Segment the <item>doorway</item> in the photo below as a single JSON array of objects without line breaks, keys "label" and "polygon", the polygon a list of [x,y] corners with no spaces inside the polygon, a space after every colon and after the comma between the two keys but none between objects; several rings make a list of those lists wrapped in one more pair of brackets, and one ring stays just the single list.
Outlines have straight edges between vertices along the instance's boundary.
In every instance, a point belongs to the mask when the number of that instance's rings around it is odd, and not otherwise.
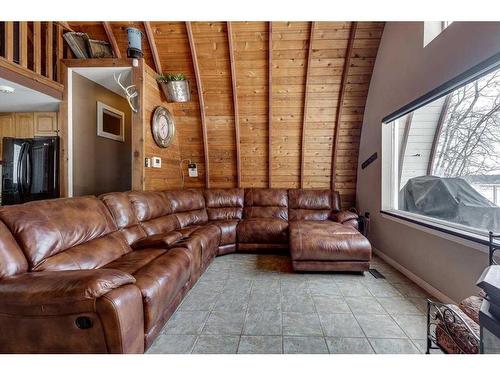
[{"label": "doorway", "polygon": [[68,86],[68,191],[67,196],[98,195],[109,192],[130,190],[132,186],[132,112],[128,104],[125,93],[115,79],[119,77],[122,85],[127,86],[131,84],[132,67],[69,67],[67,72]]}]

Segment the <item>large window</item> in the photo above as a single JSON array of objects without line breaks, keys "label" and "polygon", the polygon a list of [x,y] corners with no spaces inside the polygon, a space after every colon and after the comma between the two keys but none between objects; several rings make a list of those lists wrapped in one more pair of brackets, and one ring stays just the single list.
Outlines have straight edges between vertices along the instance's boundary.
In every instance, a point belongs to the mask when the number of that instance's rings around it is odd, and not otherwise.
[{"label": "large window", "polygon": [[413,218],[448,226],[457,230],[485,234],[489,231],[500,232],[500,68],[491,68],[472,78],[462,77],[463,83],[446,90],[439,94],[433,93],[430,100],[423,100],[423,105],[414,105],[414,109],[403,113],[387,122],[384,143],[386,163],[385,168],[390,170],[390,177],[383,182],[388,190],[384,205],[386,210]]}]

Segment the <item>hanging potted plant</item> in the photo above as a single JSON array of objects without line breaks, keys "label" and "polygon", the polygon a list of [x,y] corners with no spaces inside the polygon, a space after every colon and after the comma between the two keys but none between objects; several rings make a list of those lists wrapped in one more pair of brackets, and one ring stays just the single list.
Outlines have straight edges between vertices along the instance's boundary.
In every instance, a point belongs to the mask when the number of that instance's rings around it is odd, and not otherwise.
[{"label": "hanging potted plant", "polygon": [[189,83],[186,79],[183,73],[179,73],[175,74],[171,73],[165,73],[157,76],[157,81],[159,82],[166,97],[168,102],[189,102],[191,98]]}]

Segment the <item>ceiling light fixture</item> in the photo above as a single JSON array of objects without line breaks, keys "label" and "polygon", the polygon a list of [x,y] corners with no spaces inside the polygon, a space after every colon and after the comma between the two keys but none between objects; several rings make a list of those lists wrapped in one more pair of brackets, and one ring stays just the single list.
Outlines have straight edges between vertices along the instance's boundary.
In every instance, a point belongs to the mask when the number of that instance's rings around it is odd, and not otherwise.
[{"label": "ceiling light fixture", "polygon": [[13,87],[5,85],[0,85],[0,93],[9,94],[10,94],[14,93],[15,89]]}]

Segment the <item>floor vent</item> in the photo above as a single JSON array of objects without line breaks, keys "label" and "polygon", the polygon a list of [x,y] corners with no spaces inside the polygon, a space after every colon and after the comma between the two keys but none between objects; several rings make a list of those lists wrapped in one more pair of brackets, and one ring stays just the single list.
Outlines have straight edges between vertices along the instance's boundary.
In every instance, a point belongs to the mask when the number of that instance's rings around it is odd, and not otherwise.
[{"label": "floor vent", "polygon": [[370,274],[376,278],[377,279],[385,279],[385,276],[378,271],[379,270],[374,269],[370,268],[372,269],[369,269]]}]

